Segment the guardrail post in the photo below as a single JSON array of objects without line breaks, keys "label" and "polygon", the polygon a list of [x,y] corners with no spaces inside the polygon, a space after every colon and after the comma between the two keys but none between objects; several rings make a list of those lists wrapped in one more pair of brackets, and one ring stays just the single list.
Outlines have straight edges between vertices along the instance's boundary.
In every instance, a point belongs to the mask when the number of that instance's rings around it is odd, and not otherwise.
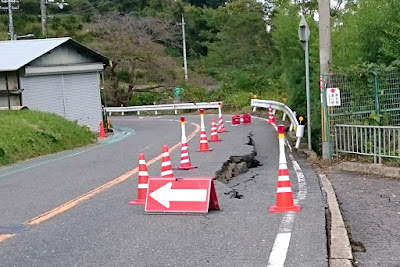
[{"label": "guardrail post", "polygon": [[255,112],[257,107],[253,107],[253,112]]},{"label": "guardrail post", "polygon": [[155,115],[159,114],[158,113],[156,109],[155,111]]},{"label": "guardrail post", "polygon": [[177,109],[174,109],[174,112],[176,116],[177,114]]},{"label": "guardrail post", "polygon": [[337,125],[335,128],[335,141],[336,157],[337,161],[336,161],[338,164],[339,160],[339,154],[338,145],[338,141],[337,134],[338,136],[337,127],[338,129]]},{"label": "guardrail post", "polygon": [[379,164],[381,164],[381,130],[379,127],[378,131],[379,131],[378,139],[379,137],[378,144],[378,150],[379,160]]},{"label": "guardrail post", "polygon": [[137,115],[140,115],[140,111],[137,111]]},{"label": "guardrail post", "polygon": [[283,114],[282,121],[285,121],[286,117],[286,113],[284,111]]},{"label": "guardrail post", "polygon": [[109,116],[113,115],[112,114],[112,112],[109,112]]},{"label": "guardrail post", "polygon": [[374,144],[373,142],[374,146],[374,164],[378,163],[377,162],[376,146],[376,128],[374,128]]}]

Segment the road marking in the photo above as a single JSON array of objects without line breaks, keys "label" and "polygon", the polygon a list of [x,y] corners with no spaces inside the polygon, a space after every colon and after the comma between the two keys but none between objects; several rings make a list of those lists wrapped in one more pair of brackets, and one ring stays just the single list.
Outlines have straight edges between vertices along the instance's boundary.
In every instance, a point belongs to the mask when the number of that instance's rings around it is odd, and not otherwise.
[{"label": "road marking", "polygon": [[0,235],[0,242],[4,241],[5,240],[14,236],[14,234],[2,234],[4,235]]},{"label": "road marking", "polygon": [[279,228],[279,232],[275,240],[272,251],[269,258],[267,266],[272,267],[283,267],[286,259],[287,253],[289,247],[291,236],[291,231],[293,227],[295,216],[294,212],[289,212],[284,215]]},{"label": "road marking", "polygon": [[[135,174],[139,172],[139,167],[137,167],[116,178],[82,195],[46,212],[24,223],[30,225],[35,225],[39,224],[56,216],[66,211],[71,209],[80,203],[91,198],[108,189],[126,180],[130,177]],[[187,141],[191,140],[200,130],[200,126],[195,123],[190,123],[195,126],[195,130],[187,137]],[[163,154],[161,154],[148,161],[147,164],[149,166],[162,158]],[[1,242],[13,236],[14,235],[0,235],[0,242]],[[181,146],[181,141],[169,149],[170,152]]]},{"label": "road marking", "polygon": [[307,189],[305,177],[302,171],[300,166],[291,153],[289,153],[289,157],[292,163],[294,170],[295,170],[298,181],[298,187],[299,191],[297,197],[298,200],[304,200],[306,197],[307,193]]}]

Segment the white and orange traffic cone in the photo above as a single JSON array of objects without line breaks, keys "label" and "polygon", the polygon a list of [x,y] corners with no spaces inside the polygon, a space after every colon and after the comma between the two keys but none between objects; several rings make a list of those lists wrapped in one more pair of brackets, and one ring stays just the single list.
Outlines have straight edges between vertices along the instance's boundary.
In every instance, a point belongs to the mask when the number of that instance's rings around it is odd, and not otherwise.
[{"label": "white and orange traffic cone", "polygon": [[102,138],[103,138],[107,137],[105,133],[104,126],[103,127],[103,123],[104,122],[100,121],[99,128],[99,136],[97,137]]},{"label": "white and orange traffic cone", "polygon": [[221,104],[219,101],[218,105],[219,117],[218,125],[218,129],[217,131],[218,133],[229,132],[227,131],[226,131],[224,127],[224,123],[221,110]]},{"label": "white and orange traffic cone", "polygon": [[162,164],[161,173],[161,177],[169,178],[170,177],[174,177],[173,174],[172,167],[170,159],[169,150],[167,145],[164,145],[163,148]]},{"label": "white and orange traffic cone", "polygon": [[285,129],[283,125],[278,125],[279,151],[279,165],[278,180],[276,200],[276,205],[271,207],[268,212],[278,212],[299,211],[301,206],[294,204],[292,192],[286,158],[284,148],[284,133]]},{"label": "white and orange traffic cone", "polygon": [[213,150],[209,148],[208,144],[207,137],[204,124],[204,110],[202,109],[200,110],[201,120],[201,125],[200,142],[200,146],[197,152],[209,152]]},{"label": "white and orange traffic cone", "polygon": [[136,200],[128,202],[129,205],[144,205],[146,201],[147,190],[148,186],[148,180],[149,176],[145,160],[144,155],[145,154],[141,153],[139,155],[139,166],[138,181],[138,185],[137,196]]},{"label": "white and orange traffic cone", "polygon": [[181,117],[181,128],[182,132],[181,149],[181,157],[180,166],[176,169],[185,170],[189,170],[194,168],[198,168],[196,166],[192,166],[190,160],[189,153],[188,155],[188,150],[187,139],[185,131],[185,118],[183,117]]},{"label": "white and orange traffic cone", "polygon": [[269,108],[268,123],[270,124],[274,124],[276,123],[275,120],[272,109],[272,107],[270,104]]},{"label": "white and orange traffic cone", "polygon": [[215,120],[216,119],[212,118],[211,129],[211,134],[209,142],[219,142],[221,141],[218,136]]}]

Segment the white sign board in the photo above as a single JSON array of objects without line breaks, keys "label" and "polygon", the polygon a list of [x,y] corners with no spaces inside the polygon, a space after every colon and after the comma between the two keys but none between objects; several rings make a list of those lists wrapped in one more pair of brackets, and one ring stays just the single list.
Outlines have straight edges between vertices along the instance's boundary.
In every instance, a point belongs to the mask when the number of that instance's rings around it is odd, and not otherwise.
[{"label": "white sign board", "polygon": [[327,88],[326,90],[327,102],[327,106],[340,106],[341,104],[340,89],[338,88]]}]

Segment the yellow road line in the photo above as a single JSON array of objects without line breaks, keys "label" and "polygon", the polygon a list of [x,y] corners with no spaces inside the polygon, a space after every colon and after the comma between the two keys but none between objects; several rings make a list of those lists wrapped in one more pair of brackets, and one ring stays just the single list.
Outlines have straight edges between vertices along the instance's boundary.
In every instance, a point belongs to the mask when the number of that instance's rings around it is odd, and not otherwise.
[{"label": "yellow road line", "polygon": [[2,234],[4,235],[0,235],[0,242],[4,241],[5,240],[14,236],[13,234]]},{"label": "yellow road line", "polygon": [[[56,216],[74,207],[80,203],[106,190],[111,187],[116,185],[126,180],[131,176],[135,174],[139,171],[138,167],[135,168],[116,178],[84,194],[61,205],[38,216],[24,223],[30,225],[34,225],[39,224]],[[200,130],[200,126],[198,124],[190,123],[195,126],[195,130],[187,137],[187,141],[191,140]],[[147,165],[151,165],[161,159],[163,154],[160,154],[147,162]],[[0,235],[0,242],[1,242],[13,236],[15,236],[11,234],[5,235]],[[181,145],[181,141],[169,149],[170,152],[174,150]]]}]

